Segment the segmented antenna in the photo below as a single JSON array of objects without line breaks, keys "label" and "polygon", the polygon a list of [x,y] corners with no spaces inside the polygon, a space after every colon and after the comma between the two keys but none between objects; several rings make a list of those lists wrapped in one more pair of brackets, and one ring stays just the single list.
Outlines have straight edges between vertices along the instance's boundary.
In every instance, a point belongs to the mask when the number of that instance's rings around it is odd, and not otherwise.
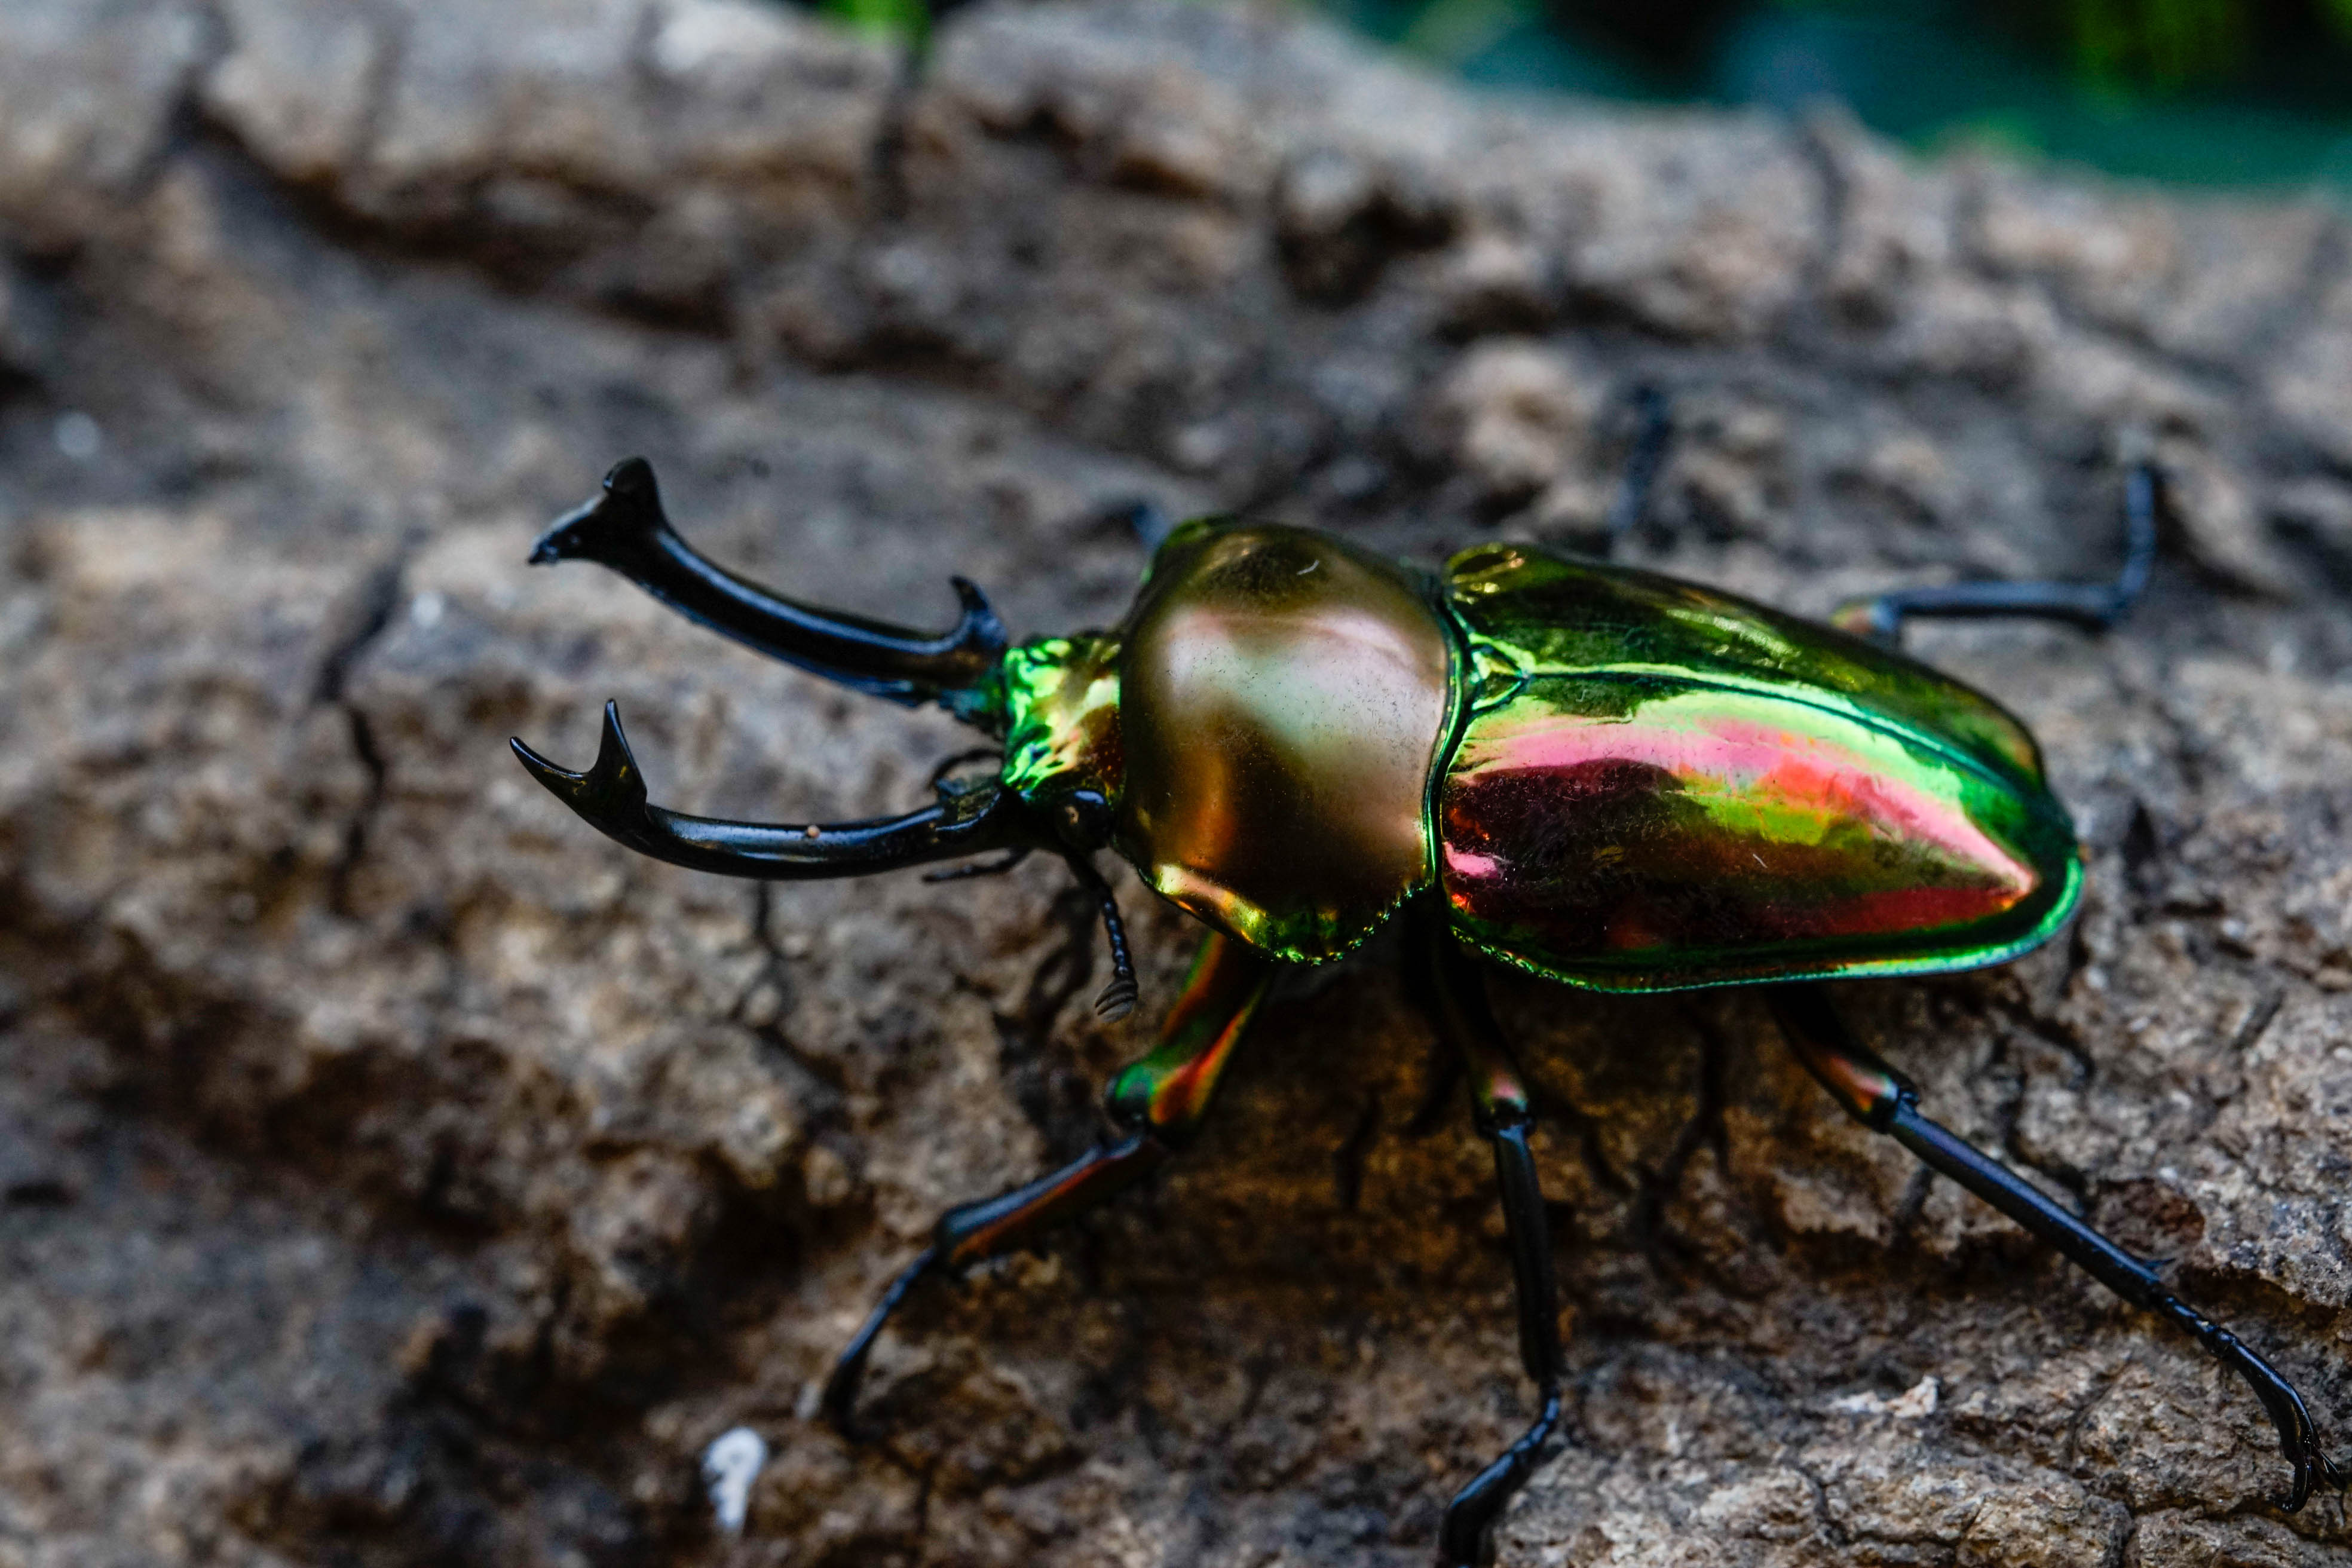
[{"label": "segmented antenna", "polygon": [[1122,920],[1112,887],[1089,860],[1073,854],[1067,858],[1071,869],[1082,887],[1097,900],[1112,959],[1113,978],[1095,1000],[1094,1009],[1097,1017],[1106,1022],[1117,1022],[1129,1016],[1139,1000],[1139,990]]}]

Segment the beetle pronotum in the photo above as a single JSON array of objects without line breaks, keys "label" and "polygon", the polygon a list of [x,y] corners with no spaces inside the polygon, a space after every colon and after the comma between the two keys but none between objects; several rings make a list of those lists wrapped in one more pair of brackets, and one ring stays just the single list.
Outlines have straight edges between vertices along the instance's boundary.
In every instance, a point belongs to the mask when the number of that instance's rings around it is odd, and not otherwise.
[{"label": "beetle pronotum", "polygon": [[[1468,1070],[1477,1129],[1492,1144],[1516,1280],[1521,1358],[1541,1397],[1536,1423],[1452,1499],[1439,1534],[1443,1563],[1476,1563],[1498,1512],[1559,1423],[1562,1371],[1552,1258],[1528,1134],[1529,1101],[1484,994],[1482,959],[1573,985],[1628,992],[1759,983],[1794,1053],[1848,1112],[2000,1210],[2134,1305],[2172,1320],[2249,1384],[2275,1426],[2293,1477],[2284,1508],[2348,1478],[2322,1450],[2301,1396],[2251,1348],[2173,1295],[2155,1270],[1919,1110],[1916,1089],[1843,1026],[1823,981],[1959,970],[2010,959],[2048,940],[2072,914],[2083,884],[2080,849],[2026,727],[1994,702],[1895,649],[1906,616],[2025,615],[2106,626],[2145,586],[2155,550],[2156,474],[2143,465],[2126,475],[2128,557],[2114,583],[1967,584],[1862,601],[1825,627],[1667,577],[1504,543],[1475,547],[1424,574],[1309,529],[1206,518],[1165,533],[1134,606],[1116,629],[1013,645],[978,589],[959,578],[960,622],[937,637],[799,605],[734,576],[694,552],[667,522],[649,465],[630,458],[539,541],[532,561],[593,560],[737,641],[876,696],[944,706],[1002,748],[999,775],[977,785],[940,775],[935,804],[901,816],[840,825],[762,825],[686,816],[652,805],[610,704],[595,764],[572,773],[514,742],[524,766],[590,824],[635,850],[697,869],[773,880],[847,877],[975,856],[1059,855],[1101,905],[1115,974],[1097,1008],[1120,1016],[1138,994],[1116,902],[1091,858],[1106,847],[1209,931],[1152,1047],[1108,1086],[1112,1137],[1063,1170],[947,1214],[839,1359],[823,1403],[846,1429],[866,1357],[893,1311],[919,1282],[1003,1252],[1135,1182],[1190,1141],[1278,970],[1339,957],[1392,917],[1403,919],[1418,995]],[[1652,395],[1612,532],[1630,527],[1668,431],[1663,401]]]}]

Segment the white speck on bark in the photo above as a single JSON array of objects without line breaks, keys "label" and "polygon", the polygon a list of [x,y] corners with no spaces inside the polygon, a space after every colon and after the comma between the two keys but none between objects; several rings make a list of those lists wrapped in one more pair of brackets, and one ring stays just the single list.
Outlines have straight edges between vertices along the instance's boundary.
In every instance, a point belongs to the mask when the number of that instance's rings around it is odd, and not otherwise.
[{"label": "white speck on bark", "polygon": [[769,1458],[768,1445],[758,1434],[748,1427],[735,1427],[720,1435],[703,1453],[702,1474],[719,1529],[729,1535],[741,1535],[746,1521],[751,1490]]},{"label": "white speck on bark", "polygon": [[77,462],[89,462],[98,456],[103,443],[102,430],[92,416],[79,410],[69,410],[58,416],[53,431],[55,444],[61,454]]},{"label": "white speck on bark", "polygon": [[1827,1407],[1833,1413],[1860,1415],[1885,1415],[1903,1420],[1921,1419],[1934,1413],[1938,1404],[1939,1384],[1936,1376],[1928,1375],[1905,1393],[1890,1400],[1869,1391],[1832,1400]]}]

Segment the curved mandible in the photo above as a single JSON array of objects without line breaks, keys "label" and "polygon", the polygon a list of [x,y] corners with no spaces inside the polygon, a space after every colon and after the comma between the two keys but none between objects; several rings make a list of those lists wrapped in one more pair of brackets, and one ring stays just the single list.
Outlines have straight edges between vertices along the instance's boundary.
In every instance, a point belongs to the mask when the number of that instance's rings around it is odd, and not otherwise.
[{"label": "curved mandible", "polygon": [[976,691],[991,680],[1010,638],[979,587],[961,577],[950,579],[962,605],[958,624],[947,633],[930,637],[870,619],[803,605],[734,574],[694,551],[672,527],[664,511],[652,468],[644,458],[632,457],[616,463],[604,478],[601,495],[556,521],[536,542],[529,560],[535,565],[585,559],[617,572],[685,616],[751,648],[860,690],[912,706],[937,699],[961,713],[965,706],[948,700],[950,693]]},{"label": "curved mandible", "polygon": [[991,786],[965,796],[946,795],[931,806],[897,816],[835,824],[760,824],[691,816],[653,805],[612,702],[607,702],[598,758],[585,773],[562,769],[518,739],[509,742],[524,768],[590,825],[631,849],[687,868],[766,880],[811,880],[858,876],[1038,844],[1033,823],[1016,796]]}]

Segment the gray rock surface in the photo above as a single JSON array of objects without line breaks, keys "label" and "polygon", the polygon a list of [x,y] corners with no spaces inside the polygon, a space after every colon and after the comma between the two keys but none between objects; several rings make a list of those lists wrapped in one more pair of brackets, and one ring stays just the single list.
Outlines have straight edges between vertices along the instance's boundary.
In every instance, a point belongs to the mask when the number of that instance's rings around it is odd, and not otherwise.
[{"label": "gray rock surface", "polygon": [[[955,733],[723,647],[592,569],[526,570],[530,534],[624,452],[646,452],[696,541],[751,574],[867,614],[943,622],[950,569],[986,582],[1024,634],[1115,617],[1139,564],[1112,511],[1127,498],[1279,511],[1420,560],[1489,534],[1574,542],[1606,512],[1635,385],[1670,390],[1680,431],[1638,558],[1818,615],[1851,591],[1966,574],[2101,573],[2116,552],[2117,455],[2154,450],[2169,472],[2166,560],[2145,613],[2108,639],[2036,626],[1928,630],[1915,646],[2030,719],[2092,851],[2092,895],[2071,936],[2006,971],[1847,988],[1860,1026],[1928,1087],[1931,1107],[2151,1254],[2300,1381],[2329,1430],[2352,1436],[2352,255],[2321,208],[2154,196],[1988,162],[1915,163],[1842,121],[1519,106],[1466,98],[1272,9],[982,5],[913,63],[791,12],[728,0],[34,0],[0,9],[0,1563],[1422,1563],[1445,1494],[1526,1420],[1487,1157],[1454,1104],[1431,1121],[1429,1046],[1376,951],[1279,1001],[1197,1150],[1115,1211],[917,1305],[876,1363],[873,1446],[849,1447],[808,1416],[827,1360],[943,1205],[1019,1180],[1091,1141],[1095,1089],[1145,1035],[1092,1020],[1096,938],[1052,870],[940,889],[909,878],[766,891],[636,860],[584,830],[512,767],[506,735],[584,759],[604,699],[619,698],[660,797],[690,810],[803,819],[905,806]],[[2337,1512],[2270,1507],[2284,1475],[2255,1406],[2191,1350],[1836,1116],[1738,994],[1612,1001],[1504,980],[1499,1001],[1540,1082],[1574,1368],[1573,1434],[1505,1524],[1502,1560],[1521,1564],[2273,1564],[2352,1562]],[[740,1541],[714,1530],[697,1456],[739,1425],[771,1446]],[[1129,883],[1150,1007],[1171,994],[1187,935]]]}]

